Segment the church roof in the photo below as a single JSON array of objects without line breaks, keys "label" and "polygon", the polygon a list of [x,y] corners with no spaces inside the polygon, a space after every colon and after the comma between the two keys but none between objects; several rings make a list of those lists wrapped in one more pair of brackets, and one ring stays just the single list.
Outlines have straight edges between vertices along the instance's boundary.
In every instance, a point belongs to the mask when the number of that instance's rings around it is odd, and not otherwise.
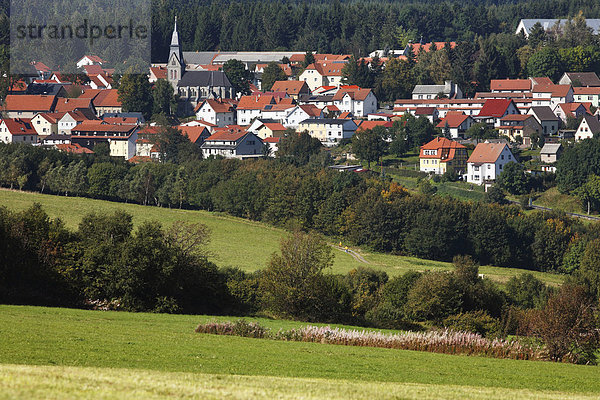
[{"label": "church roof", "polygon": [[177,28],[177,17],[175,17],[175,22],[174,29],[172,34],[172,38],[170,46],[172,47],[175,46],[179,46],[179,40]]},{"label": "church roof", "polygon": [[224,87],[228,88],[233,86],[232,85],[224,72],[220,71],[186,71],[178,83],[178,87]]}]

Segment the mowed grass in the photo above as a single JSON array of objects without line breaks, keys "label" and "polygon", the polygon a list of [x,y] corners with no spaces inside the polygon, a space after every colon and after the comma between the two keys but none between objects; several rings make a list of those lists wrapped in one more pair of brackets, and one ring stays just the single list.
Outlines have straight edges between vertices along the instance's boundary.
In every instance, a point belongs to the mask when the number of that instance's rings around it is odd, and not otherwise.
[{"label": "mowed grass", "polygon": [[[91,212],[103,214],[114,213],[117,209],[132,214],[134,225],[149,220],[159,221],[165,226],[169,226],[174,222],[180,220],[192,223],[203,223],[211,229],[211,242],[209,246],[212,261],[221,267],[229,266],[238,267],[246,271],[255,271],[265,267],[271,255],[279,250],[279,242],[287,233],[283,230],[258,222],[233,217],[220,213],[192,210],[182,210],[136,205],[83,198],[46,195],[35,193],[5,190],[0,190],[0,204],[17,211],[23,210],[29,207],[35,202],[40,203],[51,218],[60,217],[69,228],[76,229],[83,216]],[[344,274],[353,269],[362,266],[367,266],[382,270],[392,276],[400,275],[410,270],[451,270],[453,266],[449,263],[371,252],[357,248],[352,248],[365,258],[368,264],[361,263],[345,252],[335,250],[334,264],[330,272]],[[503,283],[513,276],[527,271],[515,268],[502,268],[482,266],[480,272],[491,279]],[[549,284],[556,285],[562,283],[564,276],[537,272],[531,272],[538,278]]]},{"label": "mowed grass", "polygon": [[[385,349],[291,342],[198,334],[193,331],[196,325],[213,317],[94,311],[0,305],[0,398],[160,398],[165,397],[214,398],[386,398],[527,399],[597,398],[600,394],[599,367],[552,363],[508,360]],[[259,320],[263,324],[274,329],[303,325],[299,322]]]}]

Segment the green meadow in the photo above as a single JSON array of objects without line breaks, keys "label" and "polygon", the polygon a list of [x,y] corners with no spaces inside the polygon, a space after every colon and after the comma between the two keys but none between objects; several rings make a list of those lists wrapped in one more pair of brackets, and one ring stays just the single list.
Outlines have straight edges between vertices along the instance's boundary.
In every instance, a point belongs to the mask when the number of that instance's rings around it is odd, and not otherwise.
[{"label": "green meadow", "polygon": [[[280,239],[287,234],[285,230],[275,228],[266,224],[234,217],[221,213],[192,210],[183,210],[145,206],[75,197],[68,197],[7,190],[0,190],[0,204],[17,211],[24,210],[36,202],[41,204],[45,211],[53,218],[60,217],[69,228],[76,229],[82,217],[90,212],[103,213],[112,213],[119,209],[132,215],[134,224],[138,224],[146,220],[156,220],[167,226],[178,220],[207,225],[211,231],[211,242],[208,247],[211,254],[211,260],[221,267],[229,266],[238,267],[246,271],[254,271],[264,268],[273,252],[278,251]],[[400,275],[410,270],[451,270],[453,266],[449,263],[372,252],[359,248],[352,249],[363,256],[367,264],[360,262],[347,253],[336,250],[334,264],[330,272],[343,274],[354,268],[366,266],[385,271],[391,276]],[[505,268],[482,266],[479,272],[500,283],[506,282],[510,277],[526,271],[515,268]],[[563,282],[563,276],[538,272],[531,272],[537,277],[554,286]],[[331,239],[332,244],[339,244],[337,240]]]},{"label": "green meadow", "polygon": [[[249,398],[314,399],[566,399],[591,399],[600,396],[600,367],[542,362],[520,361],[374,348],[341,346],[210,335],[193,333],[197,324],[220,317],[94,311],[18,306],[0,306],[0,399],[29,398],[152,398],[245,399]],[[260,323],[272,329],[304,325],[298,322],[258,319]]]}]

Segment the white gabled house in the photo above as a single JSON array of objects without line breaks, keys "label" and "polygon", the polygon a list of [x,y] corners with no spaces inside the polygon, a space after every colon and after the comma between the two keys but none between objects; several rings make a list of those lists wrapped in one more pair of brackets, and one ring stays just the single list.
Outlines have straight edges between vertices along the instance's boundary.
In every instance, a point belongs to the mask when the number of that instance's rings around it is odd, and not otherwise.
[{"label": "white gabled house", "polygon": [[507,143],[485,143],[479,143],[467,161],[467,182],[479,185],[495,180],[502,172],[506,164],[510,162],[517,162]]},{"label": "white gabled house", "polygon": [[263,153],[263,142],[259,137],[252,133],[241,129],[230,129],[226,127],[224,128],[216,128],[215,133],[205,140],[201,147],[204,159],[213,156],[221,156],[227,158],[233,158],[244,159],[261,157]]},{"label": "white gabled house", "polygon": [[377,99],[371,89],[360,89],[340,89],[333,97],[333,104],[343,113],[348,112],[357,117],[365,117],[369,114],[377,112]]},{"label": "white gabled house", "polygon": [[288,128],[296,129],[302,121],[312,118],[324,118],[323,111],[315,106],[311,104],[305,105],[299,105],[290,110],[282,124]]},{"label": "white gabled house", "polygon": [[585,139],[592,138],[600,133],[600,123],[597,117],[587,114],[585,114],[575,134],[575,140],[580,141]]},{"label": "white gabled house", "polygon": [[19,143],[34,144],[38,142],[38,134],[31,123],[31,119],[14,118],[4,118],[0,123],[0,142],[9,143]]},{"label": "white gabled house", "polygon": [[235,124],[236,113],[234,105],[224,100],[219,100],[207,99],[197,105],[195,109],[196,119],[203,120],[209,122],[219,127]]}]

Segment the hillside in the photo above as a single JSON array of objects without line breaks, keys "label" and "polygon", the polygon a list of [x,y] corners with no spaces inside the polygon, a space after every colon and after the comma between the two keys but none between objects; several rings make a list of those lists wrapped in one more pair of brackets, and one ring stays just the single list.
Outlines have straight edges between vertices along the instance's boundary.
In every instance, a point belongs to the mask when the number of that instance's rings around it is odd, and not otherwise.
[{"label": "hillside", "polygon": [[[51,218],[60,217],[68,227],[75,229],[83,216],[89,212],[111,213],[117,210],[122,210],[133,215],[134,225],[146,220],[156,220],[165,225],[181,220],[206,224],[212,230],[212,239],[208,249],[212,255],[211,259],[220,267],[235,266],[247,271],[255,271],[264,267],[272,253],[278,251],[280,238],[285,235],[285,231],[262,223],[233,217],[223,214],[203,211],[170,209],[104,201],[84,198],[57,196],[6,190],[0,190],[0,203],[13,210],[22,210],[28,208],[35,202],[40,203]],[[385,271],[390,277],[402,274],[409,270],[451,270],[451,264],[442,262],[370,252],[363,249],[352,249],[364,258],[366,264],[342,251],[336,251],[332,273],[345,273],[360,266],[367,266]],[[519,269],[482,266],[479,272],[498,282],[505,282],[512,276],[526,271]],[[556,285],[562,283],[564,276],[538,272],[531,272],[537,277],[547,283]],[[332,243],[338,243],[332,239]]]},{"label": "hillside", "polygon": [[[0,398],[110,398],[161,398],[165,397],[208,398],[393,398],[530,399],[596,398],[600,388],[597,367],[555,363],[506,360],[385,349],[290,342],[196,334],[193,330],[198,323],[216,318],[196,316],[90,311],[34,307],[0,306]],[[299,322],[260,320],[261,324],[272,328],[300,326]]]}]

